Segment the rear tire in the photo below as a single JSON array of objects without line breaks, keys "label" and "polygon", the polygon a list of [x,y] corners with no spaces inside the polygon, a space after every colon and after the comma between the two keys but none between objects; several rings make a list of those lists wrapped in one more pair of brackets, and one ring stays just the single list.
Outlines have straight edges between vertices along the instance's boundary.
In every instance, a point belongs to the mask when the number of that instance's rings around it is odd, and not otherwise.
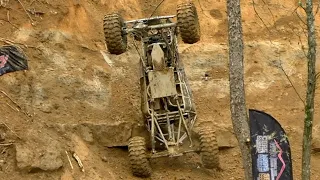
[{"label": "rear tire", "polygon": [[180,32],[183,42],[190,44],[197,43],[200,39],[200,26],[197,11],[195,6],[194,3],[190,2],[188,3],[183,3],[178,5],[177,8],[177,22]]},{"label": "rear tire", "polygon": [[127,45],[127,38],[126,33],[125,35],[123,31],[124,23],[123,19],[120,14],[113,13],[115,14],[109,14],[104,17],[103,23],[105,40],[108,50],[111,54],[121,54],[126,51]]},{"label": "rear tire", "polygon": [[150,164],[147,158],[146,151],[146,145],[145,140],[143,137],[135,136],[137,137],[132,137],[129,141],[129,147],[128,145],[129,153],[129,158],[133,175],[139,177],[150,177],[151,173],[151,169]]},{"label": "rear tire", "polygon": [[201,159],[203,164],[205,168],[210,169],[219,168],[219,158],[218,154],[219,150],[218,151],[218,146],[216,138],[215,133],[212,129],[208,128],[204,128],[199,131],[200,138],[200,148]]}]

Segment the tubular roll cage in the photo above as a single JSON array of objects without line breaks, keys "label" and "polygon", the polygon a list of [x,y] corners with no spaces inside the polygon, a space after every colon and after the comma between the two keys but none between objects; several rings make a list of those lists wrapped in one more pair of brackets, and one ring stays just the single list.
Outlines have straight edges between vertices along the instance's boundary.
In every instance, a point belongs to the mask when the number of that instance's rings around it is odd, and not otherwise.
[{"label": "tubular roll cage", "polygon": [[[188,88],[183,68],[179,68],[180,65],[176,35],[175,35],[177,24],[170,20],[177,16],[172,15],[168,16],[162,16],[126,21],[124,23],[123,33],[136,35],[141,37],[142,41],[142,51],[141,62],[146,74],[155,68],[148,66],[147,50],[154,44],[148,44],[149,39],[148,32],[161,29],[168,29],[169,42],[162,32],[161,37],[161,41],[156,43],[167,46],[171,60],[171,68],[174,70],[176,87],[180,88],[181,92],[173,97],[162,97],[162,102],[168,102],[165,104],[166,112],[164,113],[159,113],[154,110],[154,99],[148,97],[148,116],[146,117],[147,121],[146,125],[151,134],[152,155],[149,157],[152,158],[166,156],[178,156],[184,153],[190,152],[195,150],[184,151],[186,152],[176,152],[175,146],[177,147],[188,137],[191,148],[193,145],[190,129],[191,131],[196,119],[196,113],[191,109],[192,104],[191,93]],[[165,145],[167,152],[155,152],[155,143],[156,139]],[[149,25],[148,23],[156,20],[165,20],[164,23],[153,25]],[[176,107],[178,111],[171,112],[168,109],[168,105]],[[176,129],[174,122],[178,120],[178,126]],[[163,132],[164,128],[165,126],[167,132]],[[180,99],[183,102],[179,102],[179,97]],[[183,128],[185,132],[181,132]]]}]

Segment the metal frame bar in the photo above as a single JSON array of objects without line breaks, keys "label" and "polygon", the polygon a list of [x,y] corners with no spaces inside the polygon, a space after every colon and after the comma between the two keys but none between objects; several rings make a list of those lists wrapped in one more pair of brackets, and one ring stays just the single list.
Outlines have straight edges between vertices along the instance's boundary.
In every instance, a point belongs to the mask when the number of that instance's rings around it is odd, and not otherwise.
[{"label": "metal frame bar", "polygon": [[165,98],[162,98],[163,103],[164,101],[165,110],[167,111],[166,114],[167,126],[168,132],[169,138],[168,136],[169,141],[172,141],[173,140],[172,135],[171,127],[170,123],[169,114],[167,114],[171,111],[168,110],[168,106],[166,100],[165,102]]},{"label": "metal frame bar", "polygon": [[[168,153],[166,152],[160,152],[156,154],[149,154],[148,157],[149,159],[153,159],[157,158],[164,157],[168,156]],[[201,150],[197,149],[190,149],[192,150],[188,150],[177,153],[179,154],[173,155],[173,157],[176,156],[181,156],[181,155],[193,152],[198,152]]]},{"label": "metal frame bar", "polygon": [[152,148],[152,152],[155,153],[155,126],[153,125],[155,125],[154,121],[155,123],[154,115],[153,117],[154,112],[152,108],[151,109],[152,114],[151,117],[152,121],[151,122],[151,138]]},{"label": "metal frame bar", "polygon": [[175,102],[177,102],[179,111],[180,113],[180,117],[182,121],[186,131],[188,138],[189,136],[190,146],[193,146],[193,144],[189,128],[188,127],[184,118],[181,107],[180,106],[178,100]]},{"label": "metal frame bar", "polygon": [[125,21],[125,24],[134,23],[144,21],[148,21],[158,19],[170,19],[176,17],[176,15],[170,15],[166,16],[156,16],[148,18],[145,18],[133,20]]},{"label": "metal frame bar", "polygon": [[[193,128],[195,121],[197,117],[195,114],[195,118],[194,116],[193,120],[190,120],[191,124],[190,127],[191,130]],[[187,136],[186,132],[182,137],[181,135],[181,137],[178,141],[178,143],[182,142]]]},{"label": "metal frame bar", "polygon": [[160,126],[159,125],[156,119],[155,122],[155,123],[157,127],[162,139],[163,139],[163,142],[168,150],[169,150],[169,145],[168,147],[167,139],[165,138]]},{"label": "metal frame bar", "polygon": [[126,28],[123,30],[127,33],[131,33],[139,30],[146,30],[144,31],[155,29],[159,29],[166,28],[175,27],[177,26],[176,23],[164,23],[166,24],[153,25],[147,26],[140,28],[133,28],[135,27],[130,28]]}]

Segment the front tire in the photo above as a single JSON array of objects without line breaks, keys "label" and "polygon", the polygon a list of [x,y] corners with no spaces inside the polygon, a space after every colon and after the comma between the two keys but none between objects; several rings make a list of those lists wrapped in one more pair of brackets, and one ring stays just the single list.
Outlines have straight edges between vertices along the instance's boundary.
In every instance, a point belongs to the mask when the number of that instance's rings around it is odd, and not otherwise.
[{"label": "front tire", "polygon": [[177,8],[177,22],[180,32],[183,42],[190,44],[197,43],[200,39],[200,26],[197,11],[195,6],[194,3],[190,2],[188,3],[183,3],[178,5]]},{"label": "front tire", "polygon": [[105,40],[108,50],[111,54],[121,54],[125,52],[127,47],[127,38],[126,33],[125,35],[123,31],[124,23],[123,19],[120,14],[115,13],[113,14],[109,14],[104,17],[103,23]]}]

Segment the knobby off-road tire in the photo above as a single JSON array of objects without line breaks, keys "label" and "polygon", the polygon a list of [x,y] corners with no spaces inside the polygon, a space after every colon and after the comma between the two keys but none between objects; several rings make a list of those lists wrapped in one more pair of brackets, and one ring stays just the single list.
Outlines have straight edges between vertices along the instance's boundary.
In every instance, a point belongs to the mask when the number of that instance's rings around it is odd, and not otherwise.
[{"label": "knobby off-road tire", "polygon": [[108,51],[112,54],[117,54],[117,55],[125,52],[127,47],[127,37],[123,32],[122,28],[124,27],[124,22],[122,17],[121,16],[121,15],[115,13],[113,14],[109,14],[104,17],[103,25],[104,29],[105,41],[107,45]]},{"label": "knobby off-road tire", "polygon": [[218,168],[219,166],[218,146],[216,138],[215,133],[212,129],[208,128],[204,128],[199,131],[200,138],[200,153],[202,162],[205,168],[210,169]]},{"label": "knobby off-road tire", "polygon": [[129,147],[128,145],[129,153],[129,158],[133,175],[139,177],[149,177],[151,174],[151,169],[149,161],[147,158],[146,151],[146,145],[145,140],[143,137],[135,136],[137,137],[132,137],[129,141]]},{"label": "knobby off-road tire", "polygon": [[178,5],[177,8],[177,22],[180,32],[183,42],[190,44],[197,43],[200,39],[200,26],[197,11],[195,5],[191,2],[187,3],[183,3]]}]

